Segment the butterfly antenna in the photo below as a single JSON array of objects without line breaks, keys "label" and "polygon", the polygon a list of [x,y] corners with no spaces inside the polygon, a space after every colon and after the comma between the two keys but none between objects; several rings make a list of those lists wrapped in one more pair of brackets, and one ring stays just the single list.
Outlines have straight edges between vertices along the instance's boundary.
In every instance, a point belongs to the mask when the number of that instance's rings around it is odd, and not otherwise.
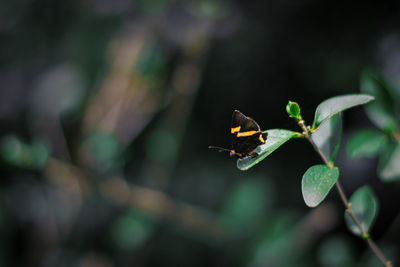
[{"label": "butterfly antenna", "polygon": [[230,150],[225,148],[214,146],[208,146],[209,149],[218,149],[218,152],[227,151],[229,152]]}]

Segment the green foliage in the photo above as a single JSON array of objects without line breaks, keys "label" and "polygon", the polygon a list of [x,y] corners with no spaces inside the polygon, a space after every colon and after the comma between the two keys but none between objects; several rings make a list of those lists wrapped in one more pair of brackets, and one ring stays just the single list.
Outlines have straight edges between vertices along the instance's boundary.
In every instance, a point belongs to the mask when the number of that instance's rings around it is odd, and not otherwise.
[{"label": "green foliage", "polygon": [[[245,170],[255,165],[291,138],[298,137],[305,137],[311,143],[326,165],[315,165],[309,168],[303,176],[301,184],[302,195],[307,207],[317,207],[326,197],[336,183],[342,200],[346,203],[346,198],[338,180],[339,176],[339,168],[334,165],[334,161],[339,150],[342,132],[342,125],[341,112],[349,108],[367,103],[373,100],[373,96],[360,94],[358,95],[347,95],[334,97],[324,101],[317,107],[312,128],[306,125],[302,118],[299,105],[289,100],[286,110],[290,117],[294,118],[303,130],[303,134],[281,129],[269,130],[266,143],[257,147],[254,151],[258,153],[258,157],[248,157],[237,160],[238,169]],[[355,192],[351,198],[345,214],[345,220],[351,232],[369,241],[369,231],[375,218],[377,211],[378,202],[372,191],[368,186],[364,186]],[[374,155],[380,151],[386,136],[378,132],[364,131],[353,138],[348,147],[348,153],[353,157],[364,155]],[[400,160],[400,146],[395,146],[386,156],[380,168],[381,175],[391,179],[396,178],[400,170],[397,164]],[[336,261],[330,260],[323,263],[327,266],[350,265],[352,260],[348,261],[348,257],[343,249],[343,257]],[[321,253],[330,255],[331,247],[335,250],[343,245],[335,241],[324,246]],[[261,262],[265,263],[265,257],[262,261],[256,260],[255,266]],[[329,257],[323,256],[324,260]]]},{"label": "green foliage", "polygon": [[307,206],[311,207],[315,207],[319,205],[323,201],[330,191],[335,184],[339,177],[339,169],[336,167],[331,168],[325,165],[314,165],[307,170],[302,179],[302,190],[303,198]]},{"label": "green foliage", "polygon": [[[347,95],[330,98],[322,102],[316,109],[312,130],[312,138],[318,147],[328,156],[328,160],[334,161],[339,150],[342,130],[342,122],[340,112],[355,106],[367,103],[375,99],[369,95],[357,94],[352,95]],[[273,129],[271,130],[265,131],[269,133],[265,144],[258,146],[254,151],[259,155],[255,157],[248,157],[237,160],[237,167],[241,170],[247,170],[261,161],[283,144],[289,140],[296,137],[301,137],[303,136],[299,133],[283,129]],[[299,106],[296,102],[289,101],[286,107],[287,113],[298,121],[301,121],[301,110]],[[323,122],[328,122],[326,126],[320,127]]]},{"label": "green foliage", "polygon": [[16,136],[6,136],[1,140],[0,145],[0,152],[3,159],[11,165],[22,168],[27,169],[39,170],[43,168],[46,164],[48,160],[49,156],[49,151],[47,147],[43,142],[35,141],[31,144],[27,144],[22,141]]},{"label": "green foliage", "polygon": [[355,134],[348,142],[347,149],[347,153],[351,159],[358,158],[364,156],[373,156],[377,155],[386,144],[388,138],[383,133],[375,130],[363,130]]},{"label": "green foliage", "polygon": [[349,203],[351,203],[351,208],[361,224],[361,228],[355,223],[353,219],[348,212],[345,212],[345,218],[347,226],[351,232],[358,236],[367,237],[370,230],[377,215],[378,211],[378,201],[375,195],[372,190],[368,185],[364,185],[355,192],[353,194],[349,200]]},{"label": "green foliage", "polygon": [[324,122],[329,119],[336,114],[350,108],[360,105],[368,103],[374,99],[372,96],[363,94],[353,94],[351,95],[346,95],[334,97],[328,99],[319,104],[317,108],[315,113],[314,120],[312,128],[315,130]]},{"label": "green foliage", "polygon": [[361,92],[369,94],[375,97],[376,101],[365,107],[366,112],[369,118],[375,125],[377,127],[382,130],[391,131],[398,129],[398,120],[396,114],[396,98],[393,93],[393,91],[383,78],[378,74],[370,70],[366,70],[362,75],[360,80],[360,84]]},{"label": "green foliage", "polygon": [[[327,9],[316,2],[291,5],[284,1],[245,1],[238,6],[232,1],[210,0],[196,1],[144,0],[132,1],[21,1],[2,1],[0,5],[2,42],[0,106],[0,233],[0,266],[226,266],[345,267],[349,254],[359,261],[363,248],[358,245],[356,252],[347,250],[345,240],[331,239],[345,230],[338,225],[336,205],[321,203],[315,210],[303,211],[299,187],[301,176],[296,170],[311,166],[311,147],[305,147],[307,129],[281,139],[254,159],[246,158],[241,163],[256,164],[279,146],[293,138],[303,138],[298,145],[283,149],[289,153],[270,160],[274,165],[243,172],[230,168],[233,161],[227,155],[209,152],[205,147],[216,139],[229,141],[229,119],[220,118],[233,107],[252,110],[266,130],[292,124],[279,109],[283,94],[295,95],[304,100],[301,107],[291,101],[290,115],[302,121],[301,112],[322,95],[352,87],[352,81],[368,58],[369,47],[386,36],[370,34],[365,29],[385,28],[388,17],[373,11],[383,7],[381,3],[362,5],[348,1],[342,18],[328,25],[324,10],[338,11],[342,3],[330,3]],[[340,146],[341,122],[334,115],[309,134],[332,163]],[[398,39],[389,38],[378,58],[378,62],[396,63],[392,53]],[[381,155],[382,170],[386,173],[395,152]],[[392,146],[395,128],[383,127],[382,132]],[[335,35],[362,37],[350,39],[330,38],[326,28]],[[293,25],[299,24],[302,34],[293,34]],[[358,266],[380,266],[371,260]],[[281,76],[293,76],[289,83],[282,82]],[[296,48],[296,53],[286,53],[288,45]],[[369,16],[354,16],[352,10],[356,10]],[[306,126],[311,129],[312,115]],[[299,10],[308,15],[299,17]],[[393,64],[383,67],[390,71]],[[280,188],[272,187],[276,180]],[[287,62],[296,63],[285,68]],[[274,139],[272,131],[268,142]]]},{"label": "green foliage", "polygon": [[[294,118],[303,130],[303,135],[313,146],[316,151],[324,161],[325,165],[316,165],[309,168],[303,176],[302,183],[302,190],[303,198],[307,206],[312,207],[318,206],[325,198],[335,184],[336,184],[343,202],[347,205],[346,197],[341,186],[338,182],[339,174],[339,170],[333,163],[340,145],[342,127],[341,116],[341,112],[347,109],[358,105],[365,104],[374,99],[371,95],[349,95],[333,97],[324,101],[317,107],[312,128],[306,125],[302,118],[298,105],[290,101],[286,108],[289,115]],[[356,191],[350,199],[345,215],[345,220],[350,231],[368,241],[369,245],[376,255],[385,266],[390,265],[374,243],[370,238],[369,232],[377,213],[378,202],[371,189],[367,186],[364,186]],[[379,152],[385,136],[379,133],[373,132],[363,132],[353,138],[348,148],[349,154],[354,157],[360,155],[373,155]],[[394,179],[399,177],[400,169],[398,162],[400,161],[400,146],[397,144],[384,158],[383,162],[380,166],[380,174],[388,179]],[[336,252],[338,246],[342,246],[334,242],[322,250],[324,254],[330,254],[331,245]],[[336,262],[328,260],[326,266],[346,265],[350,262]],[[389,133],[393,134],[393,139],[400,140],[399,133],[392,130],[396,128],[391,127]],[[372,146],[369,144],[372,140]],[[324,256],[324,260],[328,258]]]},{"label": "green foliage", "polygon": [[400,144],[395,144],[391,146],[386,146],[386,148],[380,159],[378,167],[378,173],[382,181],[387,182],[391,182],[400,180]]},{"label": "green foliage", "polygon": [[[382,263],[374,254],[370,253],[364,253],[363,257],[360,260],[357,265],[357,266],[362,267],[373,267],[382,266]],[[398,258],[398,251],[397,246],[387,245],[389,244],[383,244],[381,247],[383,253],[390,259],[394,259]],[[389,267],[397,266],[396,261],[395,264],[390,265]]]},{"label": "green foliage", "polygon": [[311,137],[318,147],[327,157],[329,161],[334,162],[338,153],[341,144],[342,130],[342,118],[341,113],[337,113],[337,114],[333,116],[320,126],[317,131],[312,134]]},{"label": "green foliage", "polygon": [[296,119],[298,119],[301,113],[300,109],[299,104],[295,102],[289,101],[286,107],[286,110],[288,114],[292,117]]},{"label": "green foliage", "polygon": [[258,156],[254,157],[255,158],[247,157],[242,159],[238,159],[237,163],[237,167],[241,170],[247,170],[257,164],[282,145],[289,140],[296,137],[298,137],[301,135],[299,133],[288,130],[280,129],[267,130],[268,134],[265,144],[258,146],[254,151],[258,153]]},{"label": "green foliage", "polygon": [[347,152],[350,158],[355,158],[365,156],[379,156],[378,174],[382,181],[387,182],[392,182],[400,180],[400,166],[398,163],[400,159],[400,153],[398,148],[400,144],[400,123],[398,119],[400,103],[392,87],[378,73],[368,70],[362,74],[360,82],[361,91],[374,95],[376,100],[369,105],[365,106],[366,113],[373,124],[379,129],[378,131],[366,130],[362,130],[354,135],[349,141],[347,145]]},{"label": "green foliage", "polygon": [[[333,163],[339,150],[342,132],[342,125],[341,112],[347,109],[358,105],[365,104],[375,99],[369,95],[357,94],[347,95],[334,97],[324,101],[317,107],[311,132],[311,139],[322,153],[327,157],[327,160]],[[337,167],[322,165],[316,165],[309,168],[303,176],[302,183],[302,192],[305,203],[310,207],[316,207],[322,202],[335,184],[339,177],[339,170]],[[286,142],[295,137],[303,137],[303,135],[292,131],[281,129],[276,129],[272,130],[268,130],[268,135],[266,143],[257,147],[254,151],[258,153],[258,156],[253,158],[249,157],[237,160],[237,165],[240,170],[246,170],[258,163]],[[304,123],[301,116],[299,105],[295,102],[289,101],[286,110],[289,115],[297,120],[300,125]],[[357,139],[351,151],[355,151],[357,147],[362,149],[360,145],[365,138]]]}]

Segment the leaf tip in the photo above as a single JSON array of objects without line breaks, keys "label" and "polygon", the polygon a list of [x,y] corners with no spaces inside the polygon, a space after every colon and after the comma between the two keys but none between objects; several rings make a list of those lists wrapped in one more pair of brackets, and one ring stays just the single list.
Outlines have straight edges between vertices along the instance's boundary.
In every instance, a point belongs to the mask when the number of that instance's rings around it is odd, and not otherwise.
[{"label": "leaf tip", "polygon": [[364,95],[368,97],[367,103],[368,102],[375,100],[375,96],[367,94]]},{"label": "leaf tip", "polygon": [[308,207],[313,208],[317,207],[317,206],[320,204],[313,201],[307,200],[305,197],[304,199],[305,203]]}]

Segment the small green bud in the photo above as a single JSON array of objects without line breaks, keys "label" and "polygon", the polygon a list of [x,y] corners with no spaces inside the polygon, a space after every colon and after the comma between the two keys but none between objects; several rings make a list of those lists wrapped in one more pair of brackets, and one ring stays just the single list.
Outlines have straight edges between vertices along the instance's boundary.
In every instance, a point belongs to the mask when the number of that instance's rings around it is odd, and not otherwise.
[{"label": "small green bud", "polygon": [[290,101],[289,101],[286,107],[286,110],[288,114],[292,117],[296,119],[300,117],[300,108],[298,104],[298,103]]},{"label": "small green bud", "polygon": [[366,232],[362,233],[362,237],[361,235],[362,239],[367,240],[370,238],[369,234]]},{"label": "small green bud", "polygon": [[396,133],[398,130],[395,123],[391,122],[384,126],[384,132],[390,136]]}]

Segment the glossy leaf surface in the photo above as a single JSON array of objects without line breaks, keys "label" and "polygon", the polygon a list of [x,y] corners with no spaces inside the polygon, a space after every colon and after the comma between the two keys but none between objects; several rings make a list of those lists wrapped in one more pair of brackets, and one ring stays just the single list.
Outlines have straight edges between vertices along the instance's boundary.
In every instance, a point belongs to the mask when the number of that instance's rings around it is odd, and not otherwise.
[{"label": "glossy leaf surface", "polygon": [[374,99],[372,96],[364,94],[354,94],[350,95],[346,95],[333,97],[326,100],[319,104],[316,110],[313,125],[313,129],[317,128],[324,122],[336,114],[352,107],[368,103]]},{"label": "glossy leaf surface", "polygon": [[360,222],[362,226],[361,225],[361,229],[354,221],[350,215],[346,211],[345,216],[346,224],[350,231],[356,235],[361,236],[365,233],[369,232],[372,226],[376,216],[378,212],[378,201],[376,197],[371,188],[367,184],[354,192],[348,202],[351,203],[353,212]]},{"label": "glossy leaf surface", "polygon": [[356,158],[364,156],[374,156],[378,154],[381,149],[387,142],[386,136],[382,132],[374,130],[364,130],[359,132],[352,136],[348,142],[347,147],[347,153],[350,158]]},{"label": "glossy leaf surface", "polygon": [[379,165],[378,168],[378,173],[381,179],[386,182],[396,181],[400,180],[400,144],[396,144],[387,148],[387,149],[383,155],[380,159]]},{"label": "glossy leaf surface", "polygon": [[341,112],[332,117],[318,128],[318,130],[311,135],[312,139],[321,150],[327,156],[328,160],[334,162],[338,152],[340,148],[342,132],[342,121]]},{"label": "glossy leaf surface", "polygon": [[258,146],[254,151],[258,153],[258,156],[251,158],[252,157],[247,157],[240,159],[238,159],[237,163],[237,167],[241,170],[246,170],[252,167],[261,161],[270,154],[286,142],[292,138],[301,136],[300,134],[289,130],[279,129],[273,129],[266,131],[268,134],[265,144]]},{"label": "glossy leaf surface", "polygon": [[395,103],[393,95],[392,90],[382,77],[376,73],[372,71],[364,71],[364,73],[362,74],[360,82],[361,92],[371,95],[375,97],[375,101],[369,105],[365,107],[367,115],[372,122],[379,128],[383,130],[392,130],[396,128],[395,107]]},{"label": "glossy leaf surface", "polygon": [[339,176],[339,169],[336,167],[331,168],[325,165],[315,165],[310,167],[303,176],[302,183],[302,190],[303,198],[307,206],[311,207],[315,207],[319,205],[323,201],[330,191],[335,184]]}]

